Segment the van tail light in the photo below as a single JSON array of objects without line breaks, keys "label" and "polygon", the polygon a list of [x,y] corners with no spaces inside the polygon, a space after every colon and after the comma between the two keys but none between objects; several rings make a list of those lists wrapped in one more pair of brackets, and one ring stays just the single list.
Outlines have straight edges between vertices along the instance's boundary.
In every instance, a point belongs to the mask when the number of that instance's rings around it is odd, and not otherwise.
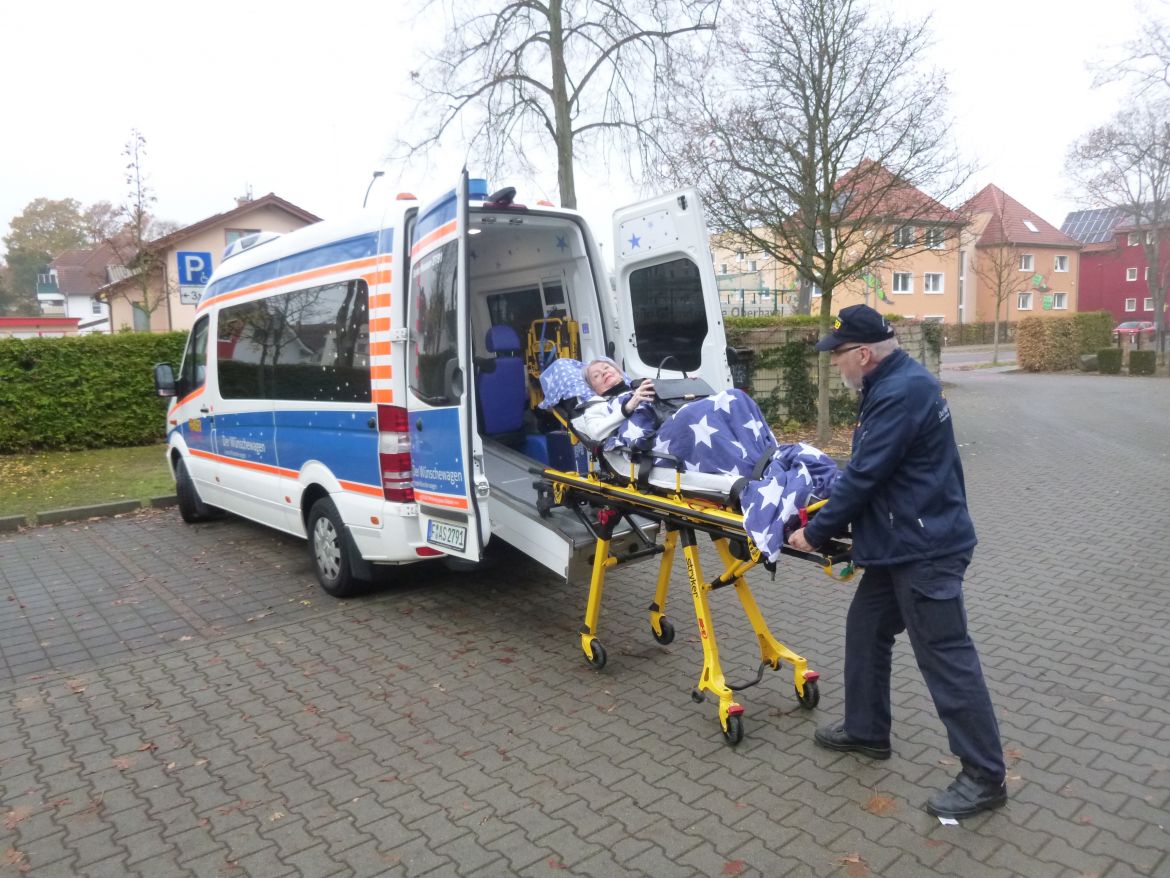
[{"label": "van tail light", "polygon": [[406,503],[414,501],[411,466],[409,424],[407,410],[402,406],[377,405],[377,421],[379,432],[379,462],[384,497],[386,501]]}]

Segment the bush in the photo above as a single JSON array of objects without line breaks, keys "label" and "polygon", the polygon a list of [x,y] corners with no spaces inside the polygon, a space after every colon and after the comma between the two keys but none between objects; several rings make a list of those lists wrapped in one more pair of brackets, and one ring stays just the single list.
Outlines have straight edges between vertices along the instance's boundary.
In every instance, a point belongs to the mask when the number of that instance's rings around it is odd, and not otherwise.
[{"label": "bush", "polygon": [[1119,348],[1109,347],[1099,349],[1097,352],[1098,367],[1101,374],[1120,374],[1122,363],[1122,352]]},{"label": "bush", "polygon": [[1045,318],[1029,317],[1019,322],[1017,334],[1017,360],[1020,367],[1028,371],[1057,371],[1077,368],[1080,354],[1077,325],[1074,320],[1075,315]]},{"label": "bush", "polygon": [[160,334],[132,333],[110,335],[98,334],[64,338],[0,339],[0,453],[148,445],[165,435],[166,401],[154,395],[153,366],[158,362],[179,363],[187,333]]},{"label": "bush", "polygon": [[1078,347],[1078,354],[1089,354],[1111,345],[1112,338],[1112,331],[1114,324],[1114,318],[1109,312],[1103,311],[1080,313],[1073,315]]},{"label": "bush", "polygon": [[1128,370],[1130,375],[1153,375],[1155,372],[1156,356],[1156,351],[1152,350],[1134,350],[1130,352]]}]

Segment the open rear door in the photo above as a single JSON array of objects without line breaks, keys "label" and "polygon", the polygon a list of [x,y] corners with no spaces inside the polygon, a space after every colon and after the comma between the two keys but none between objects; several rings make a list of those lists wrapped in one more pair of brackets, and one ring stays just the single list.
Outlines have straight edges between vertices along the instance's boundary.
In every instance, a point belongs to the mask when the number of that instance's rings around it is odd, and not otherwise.
[{"label": "open rear door", "polygon": [[616,348],[630,374],[654,376],[661,367],[663,375],[701,375],[715,388],[731,386],[724,329],[705,220],[696,190],[684,190],[618,209],[614,214],[614,260],[618,312],[621,329]]},{"label": "open rear door", "polygon": [[414,229],[408,295],[407,405],[411,446],[412,476],[422,535],[429,545],[445,554],[478,561],[490,534],[486,501],[488,488],[474,406],[468,291],[467,222],[469,182],[465,169],[457,188],[419,212]]}]

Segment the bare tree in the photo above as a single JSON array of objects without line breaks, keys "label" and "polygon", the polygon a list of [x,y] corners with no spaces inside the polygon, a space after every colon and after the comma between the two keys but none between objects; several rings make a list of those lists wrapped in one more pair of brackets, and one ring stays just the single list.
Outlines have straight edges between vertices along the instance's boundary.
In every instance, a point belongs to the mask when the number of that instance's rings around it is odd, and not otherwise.
[{"label": "bare tree", "polygon": [[[678,135],[662,162],[667,175],[678,181],[699,182],[712,226],[743,242],[745,249],[762,251],[795,271],[801,290],[798,309],[808,312],[812,286],[821,288],[821,329],[828,330],[834,288],[886,262],[895,248],[904,256],[938,243],[905,231],[932,227],[953,235],[956,215],[937,201],[955,195],[971,174],[947,144],[946,83],[942,73],[921,70],[920,59],[928,43],[928,20],[905,25],[873,15],[862,0],[745,0],[726,28],[721,25],[721,64],[688,91],[695,101],[675,118]],[[829,358],[820,357],[818,433],[821,442],[829,439]]]},{"label": "bare tree", "polygon": [[1109,123],[1091,131],[1074,144],[1065,163],[1068,173],[1095,203],[1119,208],[1128,219],[1126,226],[1139,236],[1148,270],[1147,286],[1153,300],[1157,347],[1164,361],[1166,353],[1166,322],[1165,307],[1170,280],[1170,171],[1170,101],[1157,101],[1121,112]]},{"label": "bare tree", "polygon": [[721,0],[648,0],[635,6],[603,0],[511,0],[500,7],[477,0],[449,0],[453,21],[444,46],[411,75],[420,115],[426,122],[418,139],[401,141],[394,157],[408,159],[437,144],[456,127],[469,148],[482,149],[482,159],[493,173],[508,167],[526,166],[534,147],[554,146],[557,160],[560,201],[565,207],[576,207],[574,160],[579,147],[606,141],[620,145],[629,158],[649,156],[663,105],[668,99],[671,70],[687,36],[713,30]]},{"label": "bare tree", "polygon": [[1094,87],[1116,82],[1130,82],[1135,88],[1134,97],[1170,92],[1170,2],[1162,1],[1154,4],[1142,3],[1138,4],[1138,17],[1143,23],[1139,35],[1120,46],[1120,58],[1110,58],[1089,65],[1094,72]]},{"label": "bare tree", "polygon": [[1032,272],[1020,272],[1020,262],[1023,250],[1007,241],[981,249],[971,267],[981,283],[985,284],[994,302],[993,347],[992,365],[998,365],[1001,315],[1004,305],[1014,295],[1031,290],[1033,283]]},{"label": "bare tree", "polygon": [[117,229],[103,240],[111,249],[117,261],[127,271],[123,279],[105,288],[109,298],[120,298],[149,316],[166,302],[171,291],[163,282],[165,254],[151,247],[149,243],[156,238],[156,223],[150,210],[157,199],[148,181],[145,169],[146,139],[136,127],[121,152],[126,160],[124,179],[127,187],[127,199],[117,210],[119,222]]}]

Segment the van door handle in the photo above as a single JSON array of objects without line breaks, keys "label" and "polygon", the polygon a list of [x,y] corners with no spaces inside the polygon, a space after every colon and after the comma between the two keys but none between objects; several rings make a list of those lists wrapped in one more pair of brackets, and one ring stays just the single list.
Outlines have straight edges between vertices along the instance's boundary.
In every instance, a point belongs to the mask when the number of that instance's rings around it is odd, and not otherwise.
[{"label": "van door handle", "polygon": [[209,414],[210,410],[208,406],[204,406],[199,410],[203,414]]}]

